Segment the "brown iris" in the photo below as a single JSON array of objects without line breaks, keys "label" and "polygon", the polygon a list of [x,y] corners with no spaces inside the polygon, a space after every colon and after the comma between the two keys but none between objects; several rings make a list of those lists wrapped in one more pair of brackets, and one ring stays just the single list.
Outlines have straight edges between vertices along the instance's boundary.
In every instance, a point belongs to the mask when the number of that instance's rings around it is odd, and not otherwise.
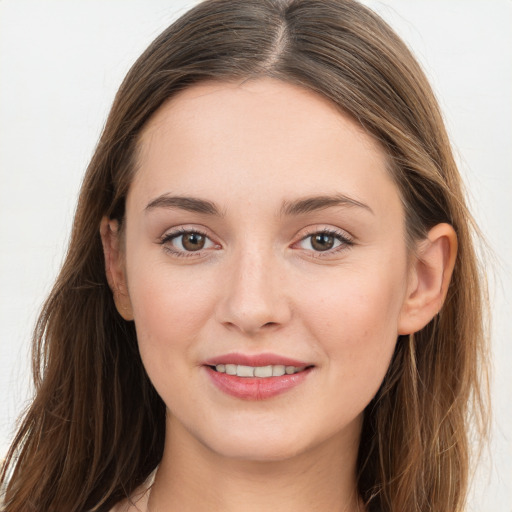
[{"label": "brown iris", "polygon": [[319,233],[311,236],[311,244],[314,249],[318,251],[325,251],[331,249],[334,245],[335,241],[335,237],[331,235],[323,233]]},{"label": "brown iris", "polygon": [[188,251],[197,251],[202,249],[205,245],[206,237],[198,233],[189,233],[182,235],[182,244],[184,248]]}]

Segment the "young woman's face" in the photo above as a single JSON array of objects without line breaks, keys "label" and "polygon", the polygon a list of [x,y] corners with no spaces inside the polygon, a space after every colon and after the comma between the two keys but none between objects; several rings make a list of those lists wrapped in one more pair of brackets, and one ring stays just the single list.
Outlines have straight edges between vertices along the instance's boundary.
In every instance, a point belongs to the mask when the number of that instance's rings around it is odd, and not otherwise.
[{"label": "young woman's face", "polygon": [[317,94],[270,78],[242,83],[206,83],[187,89],[162,107],[149,122],[141,138],[139,164],[127,201],[124,247],[127,288],[143,361],[149,376],[168,408],[169,424],[219,455],[245,459],[272,460],[283,459],[333,441],[357,445],[363,411],[381,384],[394,350],[408,281],[404,215],[398,191],[388,172],[384,153],[360,127]]}]

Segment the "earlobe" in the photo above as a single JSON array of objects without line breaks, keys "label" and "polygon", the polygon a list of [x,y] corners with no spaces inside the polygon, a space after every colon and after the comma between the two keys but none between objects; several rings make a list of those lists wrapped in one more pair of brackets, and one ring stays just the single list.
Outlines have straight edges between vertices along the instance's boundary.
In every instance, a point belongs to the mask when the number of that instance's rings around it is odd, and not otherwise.
[{"label": "earlobe", "polygon": [[121,248],[119,225],[118,221],[103,217],[100,226],[100,233],[102,241],[105,263],[105,270],[108,283],[112,291],[115,304],[119,313],[125,320],[129,321],[133,320],[133,315],[131,303],[128,293],[126,282],[126,277],[124,259]]},{"label": "earlobe", "polygon": [[451,225],[446,223],[442,223],[433,227],[429,232],[426,238],[418,243],[409,278],[408,287],[398,322],[398,335],[410,334],[418,331],[428,324],[440,310],[445,300],[455,263],[457,252],[457,237],[455,231]]}]

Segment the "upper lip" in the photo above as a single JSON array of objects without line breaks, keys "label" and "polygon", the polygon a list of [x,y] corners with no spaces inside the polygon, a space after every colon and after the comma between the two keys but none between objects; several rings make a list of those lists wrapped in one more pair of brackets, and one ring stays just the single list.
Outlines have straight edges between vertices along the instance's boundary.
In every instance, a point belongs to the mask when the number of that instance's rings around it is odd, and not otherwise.
[{"label": "upper lip", "polygon": [[250,366],[254,367],[258,366],[279,365],[300,367],[311,366],[311,363],[301,361],[280,355],[269,353],[254,354],[252,355],[237,353],[230,353],[210,358],[202,364],[209,366],[215,366],[219,364],[232,364]]}]

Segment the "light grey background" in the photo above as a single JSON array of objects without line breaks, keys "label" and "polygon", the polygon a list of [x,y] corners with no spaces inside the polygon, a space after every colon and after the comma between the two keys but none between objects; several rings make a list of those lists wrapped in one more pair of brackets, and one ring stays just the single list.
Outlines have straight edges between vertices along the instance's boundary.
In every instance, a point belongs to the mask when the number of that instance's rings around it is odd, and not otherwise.
[{"label": "light grey background", "polygon": [[[156,35],[195,2],[183,0],[0,0],[0,456],[6,452],[17,418],[30,396],[29,340],[38,310],[62,262],[80,181],[99,135],[116,90],[130,65]],[[495,417],[491,448],[476,475],[470,511],[512,511],[512,312],[510,291],[512,282],[512,0],[367,0],[408,42],[426,70],[439,97],[460,165],[467,182],[474,213],[495,254],[495,262],[490,265],[492,311],[494,316],[493,337],[494,377],[493,394]]]}]

